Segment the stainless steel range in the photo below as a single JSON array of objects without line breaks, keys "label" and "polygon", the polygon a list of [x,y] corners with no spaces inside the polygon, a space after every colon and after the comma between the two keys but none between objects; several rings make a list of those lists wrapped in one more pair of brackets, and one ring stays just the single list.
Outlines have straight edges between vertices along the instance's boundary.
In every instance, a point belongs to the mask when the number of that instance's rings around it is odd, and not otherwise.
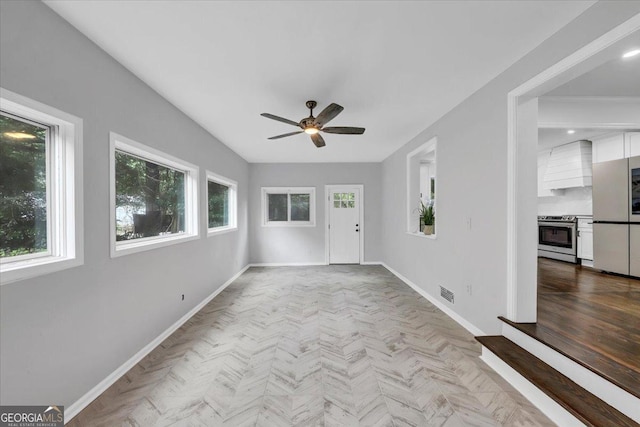
[{"label": "stainless steel range", "polygon": [[569,214],[564,216],[538,216],[538,236],[539,240],[538,249],[538,256],[570,262],[577,263],[577,217]]}]

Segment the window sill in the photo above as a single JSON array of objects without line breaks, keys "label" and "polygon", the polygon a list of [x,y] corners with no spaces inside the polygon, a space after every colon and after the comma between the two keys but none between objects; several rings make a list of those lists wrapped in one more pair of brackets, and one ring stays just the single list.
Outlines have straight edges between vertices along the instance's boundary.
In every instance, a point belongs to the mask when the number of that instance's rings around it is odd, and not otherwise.
[{"label": "window sill", "polygon": [[218,235],[233,232],[238,230],[238,228],[236,227],[219,227],[217,228],[210,228],[207,233],[208,237],[215,236],[213,235]]},{"label": "window sill", "polygon": [[82,258],[68,258],[49,256],[45,257],[39,257],[21,261],[3,263],[0,269],[0,285],[4,285],[22,280],[36,277],[79,266],[83,264]]},{"label": "window sill", "polygon": [[410,232],[408,231],[405,233],[416,237],[429,239],[432,240],[437,240],[437,236],[436,234],[428,235],[423,234],[425,233],[419,232]]},{"label": "window sill", "polygon": [[175,236],[161,236],[145,238],[134,240],[124,243],[118,243],[112,244],[111,251],[111,258],[113,258],[140,252],[181,243],[198,239],[200,235],[194,234],[180,234]]}]

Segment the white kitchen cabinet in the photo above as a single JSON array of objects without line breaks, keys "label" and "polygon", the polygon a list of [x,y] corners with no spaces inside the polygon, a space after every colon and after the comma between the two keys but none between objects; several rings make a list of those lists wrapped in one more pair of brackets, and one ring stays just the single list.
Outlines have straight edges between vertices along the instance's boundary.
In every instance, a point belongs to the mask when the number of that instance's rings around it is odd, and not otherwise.
[{"label": "white kitchen cabinet", "polygon": [[585,260],[593,260],[593,230],[579,230],[578,243],[578,257]]},{"label": "white kitchen cabinet", "polygon": [[625,157],[625,138],[623,133],[619,133],[614,135],[603,138],[593,140],[592,151],[592,155],[593,163],[598,163],[613,160],[621,159]]},{"label": "white kitchen cabinet", "polygon": [[577,253],[578,258],[589,261],[593,260],[593,231],[592,218],[578,218],[578,224]]}]

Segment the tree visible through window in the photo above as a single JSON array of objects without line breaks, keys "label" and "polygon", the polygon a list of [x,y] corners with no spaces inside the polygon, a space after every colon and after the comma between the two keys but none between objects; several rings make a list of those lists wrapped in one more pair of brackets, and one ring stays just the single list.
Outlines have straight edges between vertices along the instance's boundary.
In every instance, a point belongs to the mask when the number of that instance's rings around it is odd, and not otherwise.
[{"label": "tree visible through window", "polygon": [[116,217],[116,240],[120,241],[171,234],[185,232],[185,202],[185,173],[120,151],[116,151],[115,155]]},{"label": "tree visible through window", "polygon": [[291,210],[291,221],[310,221],[310,194],[290,194]]},{"label": "tree visible through window", "polygon": [[207,187],[208,235],[229,231],[237,229],[237,182],[207,170]]},{"label": "tree visible through window", "polygon": [[264,225],[294,225],[311,226],[315,225],[315,215],[314,208],[315,188],[297,187],[290,188],[274,187],[263,188],[263,205]]},{"label": "tree visible through window", "polygon": [[48,252],[47,225],[47,150],[51,128],[3,112],[0,116],[0,257],[5,258],[44,252]]},{"label": "tree visible through window", "polygon": [[212,181],[208,181],[208,228],[225,227],[229,225],[229,187]]}]

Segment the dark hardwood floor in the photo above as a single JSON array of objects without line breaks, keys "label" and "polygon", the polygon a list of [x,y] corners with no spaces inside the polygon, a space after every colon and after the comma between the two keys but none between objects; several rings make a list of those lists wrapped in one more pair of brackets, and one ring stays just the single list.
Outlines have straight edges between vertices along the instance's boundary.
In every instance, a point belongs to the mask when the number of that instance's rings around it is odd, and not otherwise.
[{"label": "dark hardwood floor", "polygon": [[591,268],[539,257],[538,268],[538,318],[536,324],[517,324],[517,328],[550,346],[640,398],[640,280],[601,273]]},{"label": "dark hardwood floor", "polygon": [[587,426],[602,427],[609,426],[626,427],[639,426],[636,422],[597,397],[574,382],[570,379],[503,336],[484,336],[475,338],[488,349],[523,376],[530,382]]}]

